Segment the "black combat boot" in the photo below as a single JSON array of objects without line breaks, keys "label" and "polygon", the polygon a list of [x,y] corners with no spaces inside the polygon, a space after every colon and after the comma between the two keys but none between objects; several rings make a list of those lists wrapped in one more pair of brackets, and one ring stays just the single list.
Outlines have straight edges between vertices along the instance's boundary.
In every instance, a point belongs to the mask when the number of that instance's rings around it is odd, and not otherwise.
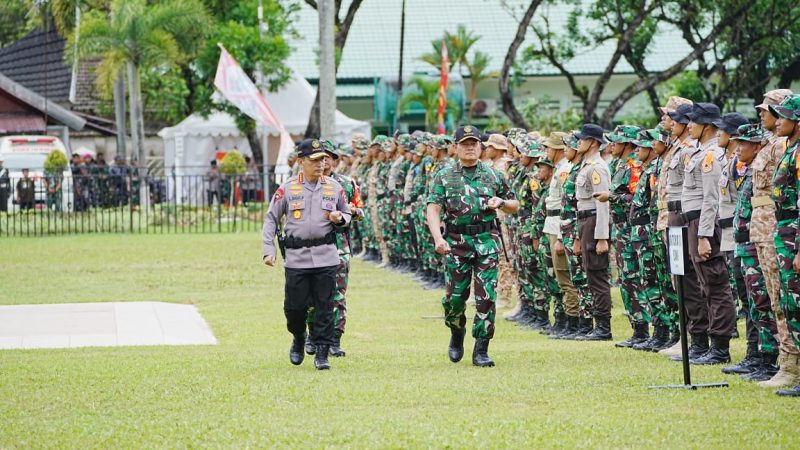
[{"label": "black combat boot", "polygon": [[341,348],[341,336],[344,334],[340,330],[336,330],[334,336],[334,342],[332,346],[330,346],[330,356],[335,357],[342,357],[346,356],[346,352]]},{"label": "black combat boot", "polygon": [[770,380],[778,372],[780,368],[777,363],[778,353],[760,353],[761,359],[760,357],[761,362],[752,373],[741,375],[739,376],[744,380],[757,382]]},{"label": "black combat boot", "polygon": [[710,335],[711,344],[710,349],[703,356],[689,360],[690,364],[697,365],[711,365],[729,363],[731,362],[729,347],[730,337],[726,336]]},{"label": "black combat boot", "polygon": [[[689,360],[696,359],[702,356],[709,351],[709,339],[707,333],[691,333],[691,345],[689,346],[688,353]],[[682,355],[670,356],[670,360],[678,362],[682,361]]]},{"label": "black combat boot", "polygon": [[642,321],[640,322],[632,322],[633,332],[632,337],[625,341],[620,342],[614,345],[620,348],[631,348],[635,345],[645,342],[650,338],[649,331],[649,323]]},{"label": "black combat boot", "polygon": [[564,312],[554,313],[554,322],[552,327],[545,333],[542,330],[542,334],[552,335],[557,334],[563,330],[566,326],[567,322],[567,317]]},{"label": "black combat boot", "polygon": [[563,324],[561,321],[566,319],[562,319],[563,313],[554,313],[553,322],[554,323],[550,324],[549,319],[547,325],[541,329],[540,328],[539,334],[546,335],[552,334],[554,329],[556,329],[560,324],[563,328]]},{"label": "black combat boot", "polygon": [[597,316],[595,319],[595,326],[592,332],[582,337],[579,337],[578,340],[587,341],[607,341],[612,339],[611,324],[610,325],[611,317],[609,316]]},{"label": "black combat boot", "polygon": [[790,389],[785,389],[779,390],[775,393],[779,396],[792,397],[800,397],[800,384],[798,384],[798,385]]},{"label": "black combat boot", "polygon": [[517,325],[521,327],[527,327],[531,325],[536,319],[536,315],[532,305],[527,302],[524,302],[522,308],[523,313],[516,322]]},{"label": "black combat boot", "polygon": [[[615,347],[620,348],[628,348],[632,347],[634,338],[632,335],[632,337],[620,342],[615,343]],[[633,330],[633,334],[635,335],[636,329],[636,322],[632,321],[631,322],[631,326]]]},{"label": "black combat boot", "polygon": [[570,340],[577,340],[579,336],[584,336],[590,333],[593,329],[592,322],[591,318],[586,318],[578,317],[578,328],[575,332],[565,336],[561,339]]},{"label": "black combat boot", "polygon": [[472,357],[472,361],[473,365],[480,367],[493,367],[495,364],[493,360],[491,360],[487,353],[489,344],[489,339],[481,338],[476,339]]},{"label": "black combat boot", "polygon": [[298,365],[302,364],[305,355],[303,351],[304,343],[306,339],[305,333],[301,334],[294,335],[293,339],[292,344],[289,351],[290,361],[293,365]]},{"label": "black combat boot", "polygon": [[329,350],[329,346],[325,345],[318,345],[316,349],[314,364],[317,370],[326,370],[330,369],[330,365],[328,359]]},{"label": "black combat boot", "polygon": [[565,337],[576,332],[578,328],[578,320],[579,320],[577,316],[569,316],[565,314],[565,319],[566,321],[564,326],[559,332],[551,334],[548,339],[565,339]]},{"label": "black combat boot", "polygon": [[667,325],[659,324],[654,327],[654,332],[651,338],[638,344],[633,345],[631,348],[639,351],[658,351],[652,349],[657,348],[662,348],[669,340],[669,331]]},{"label": "black combat boot", "polygon": [[451,362],[456,363],[460,361],[463,357],[464,351],[464,346],[463,346],[466,329],[462,328],[457,329],[451,328],[451,337],[448,350],[448,355]]},{"label": "black combat boot", "polygon": [[515,322],[523,315],[524,311],[524,302],[521,302],[517,311],[513,314],[509,316],[504,318],[506,321]]},{"label": "black combat boot", "polygon": [[746,354],[743,360],[733,365],[722,368],[722,373],[729,374],[749,374],[755,371],[761,363],[761,355],[759,351],[757,342],[748,342]]},{"label": "black combat boot", "polygon": [[305,342],[305,350],[306,354],[310,355],[314,355],[316,351],[316,345],[311,342],[310,337],[306,337]]}]

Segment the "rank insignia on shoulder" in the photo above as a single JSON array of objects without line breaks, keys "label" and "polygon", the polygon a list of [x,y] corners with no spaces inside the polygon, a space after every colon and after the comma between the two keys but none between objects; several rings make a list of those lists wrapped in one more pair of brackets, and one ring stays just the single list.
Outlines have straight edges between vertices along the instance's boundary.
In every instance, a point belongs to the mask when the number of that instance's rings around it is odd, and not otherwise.
[{"label": "rank insignia on shoulder", "polygon": [[280,189],[277,189],[273,197],[274,201],[278,201],[284,197],[284,192],[283,188],[278,188]]},{"label": "rank insignia on shoulder", "polygon": [[592,173],[592,183],[595,185],[599,185],[601,182],[601,177],[598,171],[596,170],[595,169]]}]

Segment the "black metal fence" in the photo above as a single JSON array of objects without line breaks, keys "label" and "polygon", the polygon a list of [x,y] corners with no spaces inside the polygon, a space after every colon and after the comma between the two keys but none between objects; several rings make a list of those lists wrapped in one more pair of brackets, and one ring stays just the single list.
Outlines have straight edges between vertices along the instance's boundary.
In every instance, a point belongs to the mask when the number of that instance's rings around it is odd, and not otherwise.
[{"label": "black metal fence", "polygon": [[[0,179],[0,237],[57,235],[95,233],[130,233],[153,234],[182,233],[218,233],[261,230],[268,204],[268,193],[275,190],[274,176],[193,175],[139,176],[134,172],[123,175],[91,174],[71,174],[66,171],[63,175],[15,176]],[[264,189],[266,178],[271,189]]]}]

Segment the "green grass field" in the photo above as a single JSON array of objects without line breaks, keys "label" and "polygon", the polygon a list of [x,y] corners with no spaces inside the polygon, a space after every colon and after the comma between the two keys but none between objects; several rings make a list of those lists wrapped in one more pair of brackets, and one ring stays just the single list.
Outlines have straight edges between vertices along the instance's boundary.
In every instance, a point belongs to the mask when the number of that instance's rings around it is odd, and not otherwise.
[{"label": "green grass field", "polygon": [[[258,233],[226,235],[100,236],[0,239],[0,304],[125,301],[161,301],[196,304],[220,342],[218,346],[109,348],[0,351],[0,448],[128,448],[241,447],[462,448],[796,448],[800,403],[719,372],[718,366],[693,369],[695,382],[730,381],[730,388],[694,391],[646,389],[651,385],[681,383],[681,366],[657,355],[617,349],[610,343],[553,342],[536,333],[521,331],[507,322],[500,323],[490,353],[498,365],[492,369],[473,368],[468,357],[458,365],[447,361],[446,350],[449,334],[441,321],[425,318],[441,315],[440,292],[424,291],[406,277],[355,261],[350,288],[348,332],[342,341],[348,357],[332,360],[332,371],[317,372],[309,358],[300,368],[289,365],[287,352],[290,341],[282,314],[283,270],[261,265]],[[628,337],[629,329],[617,303],[614,324],[615,337]],[[743,342],[737,340],[733,350],[735,360],[743,355]]]}]

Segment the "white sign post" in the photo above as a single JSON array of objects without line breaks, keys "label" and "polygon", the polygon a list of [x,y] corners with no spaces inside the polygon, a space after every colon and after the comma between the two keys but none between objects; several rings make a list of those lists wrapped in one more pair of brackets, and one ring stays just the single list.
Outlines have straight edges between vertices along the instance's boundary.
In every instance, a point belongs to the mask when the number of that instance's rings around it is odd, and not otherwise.
[{"label": "white sign post", "polygon": [[685,275],[684,245],[683,239],[684,227],[669,227],[668,229],[670,270],[673,275]]}]

